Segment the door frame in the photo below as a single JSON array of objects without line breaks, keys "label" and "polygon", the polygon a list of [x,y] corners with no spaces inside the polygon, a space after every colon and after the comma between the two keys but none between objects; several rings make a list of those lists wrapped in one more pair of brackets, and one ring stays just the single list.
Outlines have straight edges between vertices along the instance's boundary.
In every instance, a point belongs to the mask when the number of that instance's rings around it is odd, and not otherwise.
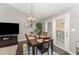
[{"label": "door frame", "polygon": [[[69,22],[70,24],[69,19],[69,15],[71,14],[68,13],[54,18],[53,17],[54,22],[52,23],[54,23],[53,27],[54,31],[53,30],[54,34],[54,46],[55,45],[62,49],[66,51],[69,51],[69,39],[70,35],[69,37],[70,34],[70,27]],[[59,20],[57,19],[65,19],[65,43],[64,47],[62,47],[58,45],[55,43],[56,41],[56,26],[55,28],[56,24],[55,26],[55,20]],[[67,35],[68,37],[66,37]]]},{"label": "door frame", "polygon": [[[48,23],[51,22],[52,22],[52,29],[53,27],[53,19],[51,18],[50,20],[46,20],[45,23],[45,32],[48,32]],[[52,37],[53,39],[53,35],[52,33]],[[53,34],[53,29],[52,32]]]},{"label": "door frame", "polygon": [[[69,38],[70,38],[70,13],[66,13],[66,14],[57,17],[52,18],[45,21],[45,30],[47,32],[47,22],[50,22],[51,21],[52,22],[52,28],[54,29],[52,30],[53,34],[52,34],[52,37],[54,39],[54,42],[53,43],[54,43],[54,45],[56,45],[58,47],[68,52],[68,53],[70,53],[70,54],[74,55],[75,53],[73,53],[72,51],[70,51],[70,49],[69,49],[70,46],[69,46]],[[66,41],[67,43],[65,43],[65,48],[63,48],[55,44],[55,35],[57,35],[55,34],[55,20],[61,18],[61,17],[65,17],[65,19],[67,19],[67,21],[66,21],[67,24],[66,24],[66,27],[68,26],[68,28],[64,30],[68,30],[68,37]],[[68,22],[68,23],[67,22]],[[65,32],[66,33],[66,32]],[[66,38],[65,39],[66,39]],[[68,43],[68,44],[67,43]]]}]

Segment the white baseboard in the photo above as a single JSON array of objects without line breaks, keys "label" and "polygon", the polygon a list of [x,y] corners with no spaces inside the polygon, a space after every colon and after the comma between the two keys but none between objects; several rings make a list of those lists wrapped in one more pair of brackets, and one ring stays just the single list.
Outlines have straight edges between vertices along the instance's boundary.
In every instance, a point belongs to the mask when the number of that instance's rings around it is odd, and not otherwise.
[{"label": "white baseboard", "polygon": [[69,52],[67,49],[66,51],[72,55],[76,55],[77,54],[73,52],[69,50]]}]

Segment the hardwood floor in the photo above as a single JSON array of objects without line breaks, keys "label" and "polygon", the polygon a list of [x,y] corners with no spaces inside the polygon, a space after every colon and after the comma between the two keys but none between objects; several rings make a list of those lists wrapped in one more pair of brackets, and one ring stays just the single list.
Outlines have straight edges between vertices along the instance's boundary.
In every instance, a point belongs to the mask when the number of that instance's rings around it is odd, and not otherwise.
[{"label": "hardwood floor", "polygon": [[60,55],[71,55],[69,53],[55,46],[53,46],[53,50]]},{"label": "hardwood floor", "polygon": [[[26,42],[19,42],[18,45],[16,52],[16,55],[23,55],[23,44]],[[55,46],[54,45],[53,50],[60,55],[71,55],[69,53]]]}]

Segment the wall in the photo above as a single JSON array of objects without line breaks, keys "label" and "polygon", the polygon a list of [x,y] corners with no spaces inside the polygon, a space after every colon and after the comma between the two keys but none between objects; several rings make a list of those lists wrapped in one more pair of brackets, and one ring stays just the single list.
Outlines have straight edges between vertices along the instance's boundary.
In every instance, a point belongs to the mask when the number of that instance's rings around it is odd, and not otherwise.
[{"label": "wall", "polygon": [[20,27],[19,26],[20,33],[18,37],[19,39],[17,40],[25,40],[25,35],[24,37],[25,32],[29,33],[30,30],[28,30],[30,29],[25,26],[25,22],[27,26],[28,25],[26,19],[25,20],[26,14],[20,11],[15,8],[12,7],[5,4],[0,4],[0,22],[6,22],[15,23],[19,23]]},{"label": "wall", "polygon": [[[79,33],[79,26],[78,28],[79,24],[78,21],[79,23],[79,3],[78,5],[71,7],[60,12],[54,15],[53,17],[58,17],[56,16],[62,15],[66,13],[70,13],[70,41],[69,39],[70,43],[69,41],[70,46],[69,44],[70,50],[71,51],[75,53],[76,51],[76,41],[78,41],[79,39],[79,35],[78,37]],[[72,31],[72,29],[75,29],[75,31]]]},{"label": "wall", "polygon": [[[76,5],[72,7],[70,7],[57,13],[53,15],[52,14],[53,18],[52,19],[58,16],[60,16],[67,13],[70,13],[70,40],[68,41],[70,41],[69,44],[69,48],[71,52],[75,53],[76,51],[76,41],[78,41],[79,39],[79,35],[78,37],[79,33],[79,26],[78,28],[79,24],[79,4]],[[45,20],[42,21],[43,25],[43,30],[45,30]],[[76,29],[75,30],[74,33],[72,30],[71,32],[72,28]],[[48,20],[50,19],[45,19]]]},{"label": "wall", "polygon": [[72,8],[71,7],[70,14],[70,26],[71,30],[73,28],[76,30],[74,32],[70,31],[70,36],[71,34],[70,41],[70,50],[74,51],[75,52],[76,52],[76,48],[75,50],[76,44],[75,45],[76,41],[79,41],[79,26],[78,28],[79,24],[79,5],[78,5],[76,6]]}]

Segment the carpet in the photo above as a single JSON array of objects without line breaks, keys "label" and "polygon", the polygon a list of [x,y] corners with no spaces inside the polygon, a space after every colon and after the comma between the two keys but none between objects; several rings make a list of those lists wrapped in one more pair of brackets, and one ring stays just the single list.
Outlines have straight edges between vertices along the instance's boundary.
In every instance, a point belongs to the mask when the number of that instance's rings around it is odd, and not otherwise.
[{"label": "carpet", "polygon": [[0,55],[16,55],[16,53],[17,45],[12,45],[14,46],[11,46],[0,48]]}]

